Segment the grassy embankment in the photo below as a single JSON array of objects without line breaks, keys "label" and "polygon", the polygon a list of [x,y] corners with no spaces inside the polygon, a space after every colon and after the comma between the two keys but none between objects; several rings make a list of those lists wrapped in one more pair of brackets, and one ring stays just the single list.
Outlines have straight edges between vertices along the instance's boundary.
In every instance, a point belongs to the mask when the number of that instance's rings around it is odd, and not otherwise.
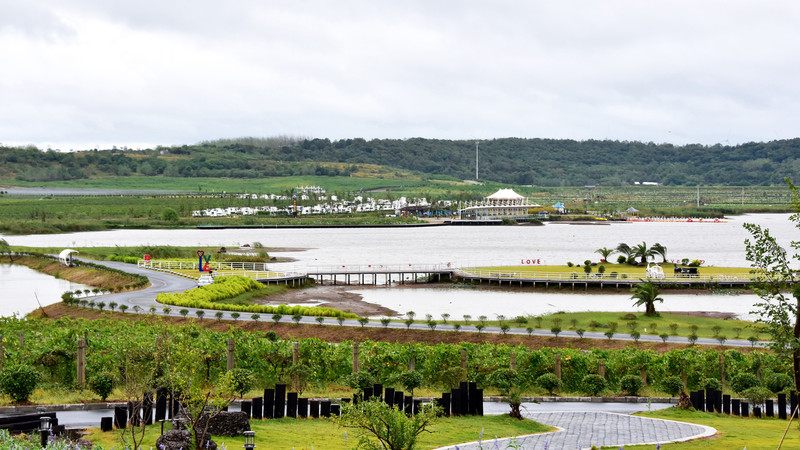
[{"label": "grassy embankment", "polygon": [[[59,262],[48,259],[28,256],[16,256],[13,260],[14,264],[24,265],[34,270],[59,278],[74,282],[109,290],[123,290],[137,280],[119,273],[88,267],[68,267],[62,266]],[[11,262],[6,257],[2,257],[0,262]]]},{"label": "grassy embankment", "polygon": [[[347,449],[354,448],[358,442],[359,431],[352,429],[339,427],[332,419],[284,419],[250,420],[251,429],[256,432],[256,448],[286,449],[295,448]],[[473,441],[477,440],[483,429],[483,439],[487,444],[497,437],[519,436],[550,431],[555,429],[530,420],[518,420],[502,414],[502,416],[473,416],[442,418],[431,427],[431,433],[423,433],[418,442],[418,448],[427,449]],[[97,428],[90,428],[87,438],[97,445],[101,445],[105,448],[121,447],[125,444],[120,439],[120,432],[103,433]],[[212,437],[218,445],[224,443],[227,448],[241,448],[244,443],[243,437]],[[145,436],[143,447],[154,446],[160,432],[160,426],[150,426]]]}]

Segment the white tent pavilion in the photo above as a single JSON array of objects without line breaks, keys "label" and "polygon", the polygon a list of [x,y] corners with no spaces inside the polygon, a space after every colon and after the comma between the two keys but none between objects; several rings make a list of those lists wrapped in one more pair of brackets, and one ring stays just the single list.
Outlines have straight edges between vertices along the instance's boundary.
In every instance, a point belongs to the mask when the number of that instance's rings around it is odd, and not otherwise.
[{"label": "white tent pavilion", "polygon": [[59,261],[62,265],[69,266],[73,266],[73,261],[72,254],[79,253],[77,250],[69,249],[65,249],[60,252],[59,257]]},{"label": "white tent pavilion", "polygon": [[525,197],[517,193],[511,189],[502,189],[478,202],[468,202],[459,212],[459,216],[461,220],[500,220],[504,218],[515,219],[522,219],[530,217],[529,209],[539,207],[540,205],[532,203]]}]

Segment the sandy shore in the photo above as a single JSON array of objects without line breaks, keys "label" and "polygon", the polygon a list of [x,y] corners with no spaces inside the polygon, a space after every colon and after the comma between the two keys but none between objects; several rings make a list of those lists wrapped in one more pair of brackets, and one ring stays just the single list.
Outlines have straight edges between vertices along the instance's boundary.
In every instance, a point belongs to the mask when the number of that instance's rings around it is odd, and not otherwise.
[{"label": "sandy shore", "polygon": [[[361,295],[348,291],[354,289],[354,286],[343,286],[322,285],[304,289],[289,289],[286,293],[271,296],[266,299],[257,303],[267,305],[292,304],[311,304],[318,306],[331,307],[342,311],[355,313],[361,316],[387,316],[391,317],[397,315],[396,311],[371,303],[364,301]],[[377,289],[370,286],[357,286],[358,289]]]}]

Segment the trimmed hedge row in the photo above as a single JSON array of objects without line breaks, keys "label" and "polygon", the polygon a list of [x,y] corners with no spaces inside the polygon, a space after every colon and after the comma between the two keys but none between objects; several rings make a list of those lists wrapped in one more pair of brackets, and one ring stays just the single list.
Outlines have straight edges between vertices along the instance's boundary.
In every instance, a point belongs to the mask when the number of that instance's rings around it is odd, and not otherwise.
[{"label": "trimmed hedge row", "polygon": [[163,293],[158,295],[156,300],[160,303],[174,306],[183,307],[267,314],[293,315],[358,318],[356,314],[346,313],[336,309],[325,307],[292,306],[284,305],[275,306],[259,305],[238,305],[215,303],[218,301],[234,297],[255,290],[267,289],[265,285],[249,278],[238,276],[218,277],[213,284],[196,288],[179,293]]}]

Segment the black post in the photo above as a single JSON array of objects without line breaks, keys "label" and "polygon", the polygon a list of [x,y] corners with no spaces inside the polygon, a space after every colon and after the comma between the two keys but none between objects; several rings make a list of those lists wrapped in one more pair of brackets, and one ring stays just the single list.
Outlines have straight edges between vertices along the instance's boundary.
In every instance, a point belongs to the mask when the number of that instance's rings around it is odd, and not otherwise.
[{"label": "black post", "polygon": [[731,414],[735,416],[740,416],[741,414],[741,400],[739,399],[732,399],[732,412]]},{"label": "black post", "polygon": [[283,418],[285,412],[286,390],[286,384],[276,384],[275,389],[275,394],[274,411],[273,418]]},{"label": "black post", "polygon": [[161,387],[156,390],[156,404],[155,419],[158,423],[158,421],[162,421],[166,419],[168,390],[164,387]]},{"label": "black post", "polygon": [[331,413],[331,401],[329,400],[321,400],[320,416],[325,417],[330,417]]},{"label": "black post", "polygon": [[744,417],[749,417],[749,404],[746,402],[741,402],[740,406],[741,412],[741,416]]},{"label": "black post", "polygon": [[375,383],[373,387],[373,396],[380,400],[382,400],[383,394],[383,387],[382,383]]},{"label": "black post", "polygon": [[291,392],[287,394],[287,403],[286,416],[290,418],[297,418],[297,404],[298,394],[295,392]]},{"label": "black post", "polygon": [[461,381],[459,385],[459,393],[461,397],[459,401],[460,407],[460,414],[465,415],[469,414],[470,408],[470,398],[469,400],[470,388],[469,383],[465,381]]},{"label": "black post", "polygon": [[320,406],[320,401],[318,400],[310,400],[309,404],[310,406],[310,416],[313,418],[319,418]]},{"label": "black post", "polygon": [[774,417],[774,403],[773,399],[766,399],[765,402],[765,409],[766,417],[770,417],[768,418]]},{"label": "black post", "polygon": [[384,396],[384,400],[390,407],[394,405],[394,397],[395,389],[393,388],[388,387],[385,389]]},{"label": "black post", "polygon": [[359,394],[358,393],[354,393],[353,396],[353,400],[352,398],[353,404],[358,404],[361,400],[361,398]]},{"label": "black post", "polygon": [[730,415],[731,413],[731,396],[729,395],[723,395],[723,412],[726,414]]},{"label": "black post", "polygon": [[447,417],[449,417],[451,413],[451,393],[442,393],[442,395],[440,401],[440,406],[442,407],[444,415]]},{"label": "black post", "polygon": [[761,408],[760,406],[754,406],[753,411],[753,413],[756,418],[760,418],[762,417],[762,413]]},{"label": "black post", "polygon": [[143,395],[143,400],[142,404],[143,408],[142,413],[145,425],[149,425],[153,423],[153,409],[154,401],[152,392],[145,392]]},{"label": "black post", "polygon": [[404,396],[404,412],[407,416],[411,416],[413,413],[413,403],[414,401],[412,396]]},{"label": "black post", "polygon": [[413,413],[414,415],[418,414],[421,410],[422,401],[419,399],[414,399],[413,402]]},{"label": "black post", "polygon": [[461,397],[460,388],[451,388],[451,414],[454,416],[461,416],[461,404],[460,406]]},{"label": "black post", "polygon": [[695,406],[696,409],[700,411],[706,411],[705,406],[705,393],[703,390],[699,390],[696,392],[697,398],[698,406]]},{"label": "black post", "polygon": [[779,418],[783,420],[787,419],[786,405],[786,394],[784,393],[779,393],[778,396],[778,412]]},{"label": "black post", "polygon": [[246,414],[248,419],[252,417],[252,403],[249,401],[242,401],[240,405],[240,410]]},{"label": "black post", "polygon": [[397,410],[403,410],[403,402],[404,396],[402,391],[395,391],[393,404],[399,409]]},{"label": "black post", "polygon": [[478,399],[478,409],[477,413],[479,416],[483,416],[484,414],[483,394],[483,390],[481,389],[477,389],[476,392]]},{"label": "black post", "polygon": [[340,405],[338,404],[331,404],[330,410],[330,414],[333,416],[338,417],[340,414]]},{"label": "black post", "polygon": [[714,408],[716,412],[720,413],[723,411],[723,407],[722,402],[723,404],[722,392],[718,390],[714,390]]},{"label": "black post", "polygon": [[263,410],[263,418],[270,419],[274,417],[274,407],[275,393],[274,389],[265,389],[263,399],[264,399]]},{"label": "black post", "polygon": [[128,407],[130,422],[131,426],[139,426],[140,422],[140,408],[135,406],[135,402],[128,402]]},{"label": "black post", "polygon": [[308,398],[298,398],[297,404],[298,412],[298,416],[301,418],[307,418],[308,416],[309,402]]},{"label": "black post", "polygon": [[101,417],[101,421],[100,426],[102,432],[107,432],[112,430],[113,429],[112,424],[113,418],[111,417]]},{"label": "black post", "polygon": [[468,414],[473,415],[478,415],[481,403],[482,403],[482,396],[478,394],[477,383],[475,382],[468,382],[468,402],[469,406],[467,412]]},{"label": "black post", "polygon": [[263,397],[256,397],[251,399],[252,407],[252,419],[262,419],[263,415]]},{"label": "black post", "polygon": [[790,391],[790,413],[792,417],[797,418],[797,414],[794,412],[797,410],[798,402],[798,398],[797,391]]},{"label": "black post", "polygon": [[127,408],[124,406],[114,406],[114,425],[119,429],[125,429],[127,425]]},{"label": "black post", "polygon": [[373,396],[373,392],[374,392],[372,387],[368,387],[364,389],[363,394],[363,399],[366,401],[370,400]]},{"label": "black post", "polygon": [[713,403],[714,390],[708,387],[705,391],[705,410],[708,412],[713,412],[714,410],[714,401]]}]

